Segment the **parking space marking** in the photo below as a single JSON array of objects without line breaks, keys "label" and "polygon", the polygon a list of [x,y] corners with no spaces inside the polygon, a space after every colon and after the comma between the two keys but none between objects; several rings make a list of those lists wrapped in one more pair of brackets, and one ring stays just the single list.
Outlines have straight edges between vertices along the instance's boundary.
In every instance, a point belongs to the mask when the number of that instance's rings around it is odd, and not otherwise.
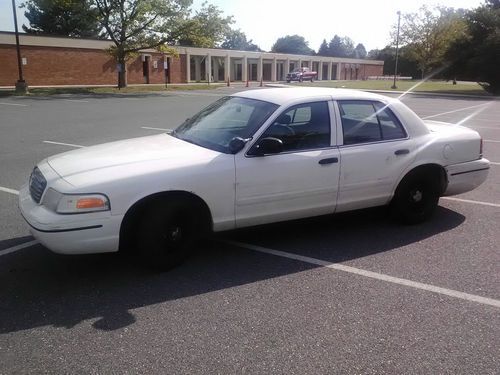
[{"label": "parking space marking", "polygon": [[490,164],[493,165],[499,166],[500,164],[500,162],[491,162],[490,160]]},{"label": "parking space marking", "polygon": [[35,245],[39,243],[37,240],[34,240],[18,245],[12,247],[4,250],[0,250],[0,256],[2,256],[27,248]]},{"label": "parking space marking", "polygon": [[485,139],[482,141],[487,142],[496,143],[500,143],[500,141],[498,140],[489,140]]},{"label": "parking space marking", "polygon": [[43,143],[51,144],[62,145],[72,147],[79,148],[83,148],[86,146],[78,145],[74,144],[66,143],[51,141],[43,141]]},{"label": "parking space marking", "polygon": [[[496,130],[500,130],[500,128],[496,127],[479,126],[473,125],[469,125],[469,127],[473,129],[477,128],[484,129]],[[475,119],[476,122],[479,119]],[[489,120],[488,122],[490,122]]]},{"label": "parking space marking", "polygon": [[28,105],[23,104],[19,104],[11,103],[0,102],[0,105],[14,106],[18,106],[27,107]]},{"label": "parking space marking", "polygon": [[478,105],[467,107],[462,108],[450,111],[440,113],[428,116],[422,117],[422,119],[428,119],[430,118],[442,116],[442,115],[454,113],[466,110],[480,107],[492,104],[489,102],[487,103],[485,103]]},{"label": "parking space marking", "polygon": [[19,195],[19,191],[13,189],[2,187],[0,185],[0,191],[1,191],[12,194],[17,195]]},{"label": "parking space marking", "polygon": [[500,207],[500,204],[472,200],[458,198],[448,197],[442,197],[442,199],[460,202],[465,203],[469,203],[473,204],[489,206],[494,207]]},{"label": "parking space marking", "polygon": [[365,270],[337,263],[333,263],[319,259],[282,251],[267,248],[250,244],[227,240],[222,242],[235,246],[267,254],[290,259],[299,261],[327,268],[345,272],[369,278],[383,281],[418,289],[427,291],[460,299],[500,308],[500,300],[480,296],[427,284],[370,271]]},{"label": "parking space marking", "polygon": [[164,131],[172,131],[172,129],[161,128],[151,127],[140,127],[143,129],[153,130]]}]

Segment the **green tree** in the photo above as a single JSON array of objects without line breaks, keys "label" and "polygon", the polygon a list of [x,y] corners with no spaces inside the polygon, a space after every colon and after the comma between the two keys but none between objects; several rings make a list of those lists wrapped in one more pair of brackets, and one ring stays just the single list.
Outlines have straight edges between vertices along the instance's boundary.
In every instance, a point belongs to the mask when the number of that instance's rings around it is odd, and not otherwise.
[{"label": "green tree", "polygon": [[[400,43],[407,48],[407,57],[414,60],[418,65],[421,72],[422,78],[433,69],[442,68],[444,63],[444,55],[450,44],[466,36],[466,25],[463,17],[464,11],[439,6],[431,9],[424,5],[415,13],[408,13],[403,15],[401,24],[400,35]],[[396,32],[393,32],[394,37]]]},{"label": "green tree", "polygon": [[357,58],[358,59],[365,59],[367,55],[367,52],[365,46],[361,43],[359,43],[354,49],[353,57]]},{"label": "green tree", "polygon": [[446,73],[449,78],[457,78],[475,80],[479,82],[486,83],[486,87],[489,91],[500,94],[500,0],[487,0],[484,5],[467,13],[466,18],[466,22],[468,31],[466,37],[454,41],[449,47],[445,55],[446,59],[450,65]]},{"label": "green tree", "polygon": [[306,55],[313,55],[314,51],[309,47],[307,42],[304,37],[297,35],[289,35],[280,38],[279,37],[272,47],[271,51],[279,53],[299,54]]},{"label": "green tree", "polygon": [[143,49],[151,48],[166,49],[165,44],[169,39],[169,35],[188,17],[191,0],[93,0],[101,18],[103,26],[114,44],[110,51],[120,65],[120,70],[118,76],[118,88],[127,86],[126,71],[126,61],[139,51]]},{"label": "green tree", "polygon": [[317,54],[321,56],[329,56],[330,50],[329,52],[329,47],[327,42],[326,39],[323,39],[323,41],[321,44]]},{"label": "green tree", "polygon": [[[380,60],[384,61],[383,75],[393,75],[395,70],[395,60],[396,48],[392,46],[387,46],[380,50],[378,49],[370,51],[367,56],[369,59]],[[398,68],[398,74],[404,76],[409,76],[415,78],[419,77],[419,70],[417,64],[414,60],[410,59],[407,56],[408,54],[406,46],[399,49]]]},{"label": "green tree", "polygon": [[177,29],[173,30],[172,34],[169,39],[170,42],[174,42],[180,45],[186,46],[212,48],[217,47],[224,41],[226,37],[231,31],[230,25],[234,23],[233,16],[224,16],[223,11],[217,6],[204,2],[200,10],[196,11],[194,16],[188,18],[179,24]]},{"label": "green tree", "polygon": [[328,56],[333,56],[340,57],[344,55],[344,51],[343,50],[341,37],[337,35],[333,35],[335,36],[330,40],[328,47]]},{"label": "green tree", "polygon": [[231,30],[226,34],[224,42],[221,45],[222,48],[226,49],[246,51],[258,51],[258,52],[262,51],[259,46],[253,43],[251,39],[247,40],[246,34],[240,30]]},{"label": "green tree", "polygon": [[98,11],[92,7],[92,2],[89,0],[28,0],[20,6],[26,8],[25,15],[29,22],[29,26],[23,25],[24,32],[38,34],[51,34],[75,37],[98,37],[102,28]]},{"label": "green tree", "polygon": [[331,40],[329,44],[329,56],[340,57],[354,57],[354,44],[351,38],[347,37],[342,37],[335,35]]}]

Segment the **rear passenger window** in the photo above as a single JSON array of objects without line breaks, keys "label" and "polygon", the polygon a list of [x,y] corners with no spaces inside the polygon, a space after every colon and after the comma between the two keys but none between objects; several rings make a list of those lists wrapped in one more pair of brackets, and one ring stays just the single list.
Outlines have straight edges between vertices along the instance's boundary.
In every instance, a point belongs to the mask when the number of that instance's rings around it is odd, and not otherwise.
[{"label": "rear passenger window", "polygon": [[389,108],[382,103],[369,101],[338,101],[340,111],[343,131],[344,145],[363,143],[375,142],[379,141],[406,138],[406,134],[399,121]]},{"label": "rear passenger window", "polygon": [[383,139],[388,140],[404,138],[407,136],[400,122],[389,108],[381,103],[375,101],[374,105],[377,110],[377,115],[379,122],[381,126]]}]

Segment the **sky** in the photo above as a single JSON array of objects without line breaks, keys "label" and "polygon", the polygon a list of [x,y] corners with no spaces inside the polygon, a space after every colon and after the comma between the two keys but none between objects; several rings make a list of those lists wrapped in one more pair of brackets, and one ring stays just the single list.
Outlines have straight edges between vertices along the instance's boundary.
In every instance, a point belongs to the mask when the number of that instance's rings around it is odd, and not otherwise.
[{"label": "sky", "polygon": [[[303,36],[309,43],[309,47],[317,51],[323,39],[330,40],[335,34],[350,37],[356,43],[363,43],[367,50],[384,48],[390,41],[390,32],[392,25],[397,22],[397,11],[404,13],[413,12],[425,4],[429,6],[442,5],[457,8],[474,8],[482,4],[482,0],[318,0],[308,1],[300,0],[208,0],[209,3],[216,5],[223,10],[225,15],[233,15],[235,22],[232,28],[239,28],[262,49],[268,51],[279,37],[297,34]],[[0,31],[14,31],[11,0],[0,0]],[[18,21],[20,31],[22,24],[27,22],[23,15],[23,9],[18,9]],[[204,0],[193,0],[193,10],[199,9]],[[19,5],[22,1],[16,0]]]}]

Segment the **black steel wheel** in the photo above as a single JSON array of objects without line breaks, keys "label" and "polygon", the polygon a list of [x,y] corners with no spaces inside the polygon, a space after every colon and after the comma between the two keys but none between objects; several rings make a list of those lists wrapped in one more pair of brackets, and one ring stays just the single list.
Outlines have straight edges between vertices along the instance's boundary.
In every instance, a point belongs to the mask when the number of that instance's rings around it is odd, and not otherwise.
[{"label": "black steel wheel", "polygon": [[199,234],[200,219],[192,205],[188,202],[182,201],[177,201],[157,202],[144,211],[138,226],[138,234],[136,238],[136,249],[140,251],[140,255],[148,265],[156,269],[167,270],[172,268],[182,263],[190,254]]},{"label": "black steel wheel", "polygon": [[398,220],[406,224],[416,224],[424,222],[432,216],[435,211],[439,201],[440,192],[438,180],[432,178],[434,174],[426,175],[422,173],[416,173],[405,177],[398,187],[391,204],[392,211]]}]

